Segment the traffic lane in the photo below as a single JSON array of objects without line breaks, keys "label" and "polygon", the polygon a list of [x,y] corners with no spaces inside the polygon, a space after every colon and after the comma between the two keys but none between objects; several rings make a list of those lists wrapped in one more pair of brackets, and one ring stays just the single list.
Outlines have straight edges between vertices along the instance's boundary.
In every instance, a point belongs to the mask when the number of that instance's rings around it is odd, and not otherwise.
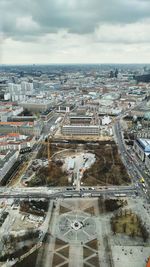
[{"label": "traffic lane", "polygon": [[[128,156],[130,156],[128,151],[127,151],[124,143],[122,137],[120,130],[121,129],[118,129],[119,122],[117,122],[117,124],[115,126],[116,135],[118,142],[118,146],[120,151],[121,157],[122,155],[123,162],[125,166],[129,172],[130,174],[130,170],[133,168],[133,164],[129,161],[131,161],[131,158]],[[133,178],[135,179],[134,175]]]},{"label": "traffic lane", "polygon": [[[59,193],[60,194],[68,191],[72,191],[72,192],[76,190],[75,187],[58,187],[60,188],[54,187],[56,188],[50,187],[52,188],[46,187],[42,187],[44,188],[38,187],[40,188],[36,187],[15,188],[13,187],[7,188],[7,190],[2,187],[0,189],[0,193],[5,193],[6,195],[13,194],[42,194],[40,193],[47,194],[55,194]],[[122,185],[118,186],[114,185],[110,186],[111,185],[107,186],[99,186],[91,187],[83,186],[82,185],[81,190],[88,191],[95,191],[112,190],[110,191],[119,190],[133,190],[135,189],[135,185]]]},{"label": "traffic lane", "polygon": [[42,135],[43,134],[47,135],[49,132],[51,127],[55,125],[55,122],[59,116],[60,115],[56,114],[51,118],[50,119],[46,124],[46,126],[45,124],[42,131]]},{"label": "traffic lane", "polygon": [[69,195],[71,195],[73,198],[77,193],[80,196],[84,195],[82,194],[87,194],[87,193],[92,195],[93,194],[99,194],[104,195],[113,194],[134,194],[134,195],[136,194],[136,190],[135,189],[125,190],[117,190],[113,191],[108,189],[107,190],[95,191],[87,190],[83,192],[84,191],[69,191],[71,192],[66,191],[62,193],[62,192],[53,194],[43,193],[38,193],[40,192],[34,193],[19,193],[21,194],[17,193],[18,194],[11,193],[8,195],[7,196],[4,192],[3,195],[1,192],[0,197],[1,198],[22,198],[20,199],[27,198],[32,198],[30,199],[36,198],[40,199],[41,198],[53,198],[51,199],[62,197]]},{"label": "traffic lane", "polygon": [[[145,174],[145,173],[138,164],[139,163],[135,162],[132,158],[132,165],[134,166],[134,170],[135,170],[137,174],[138,172],[139,179],[143,177],[146,182],[146,185],[149,186],[150,185],[149,176]],[[128,155],[129,157],[131,156],[129,155]]]},{"label": "traffic lane", "polygon": [[[137,171],[135,172],[138,173],[137,177],[134,175],[132,176],[134,181],[135,182],[141,178],[142,177],[147,180],[145,172],[143,170],[139,164],[132,160],[134,159],[131,158],[131,154],[127,151],[124,143],[122,137],[120,128],[119,123],[118,121],[115,128],[116,132],[116,134],[118,142],[118,146],[120,150],[120,152],[122,156],[122,158],[127,169],[130,171],[130,168],[132,168]],[[147,199],[147,191],[145,192],[142,187],[140,190],[141,195],[144,197],[145,197],[145,194]],[[132,161],[130,166],[129,168],[128,163],[127,158],[131,160],[129,161]],[[126,152],[126,157],[125,155]]]}]

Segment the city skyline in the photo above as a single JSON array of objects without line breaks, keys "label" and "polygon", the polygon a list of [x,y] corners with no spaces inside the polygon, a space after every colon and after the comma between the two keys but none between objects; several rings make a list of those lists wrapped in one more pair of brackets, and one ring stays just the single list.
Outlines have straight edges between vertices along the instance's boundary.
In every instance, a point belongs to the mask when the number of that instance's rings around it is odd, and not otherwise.
[{"label": "city skyline", "polygon": [[11,1],[7,0],[0,2],[1,18],[1,23],[0,34],[1,38],[0,53],[0,64],[47,64],[98,63],[149,63],[150,53],[150,39],[149,35],[150,25],[150,2],[146,0],[142,1],[136,0],[132,1],[123,1],[113,0],[101,1],[95,0],[91,2],[75,0],[71,1],[62,0],[52,1],[30,1],[26,0],[23,2],[16,0]]}]

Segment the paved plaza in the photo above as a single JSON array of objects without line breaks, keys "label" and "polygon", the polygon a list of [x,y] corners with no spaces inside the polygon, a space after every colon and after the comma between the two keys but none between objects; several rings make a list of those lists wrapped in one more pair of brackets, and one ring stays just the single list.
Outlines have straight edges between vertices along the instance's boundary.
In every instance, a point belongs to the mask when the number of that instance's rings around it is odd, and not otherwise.
[{"label": "paved plaza", "polygon": [[[119,267],[146,267],[146,261],[149,256],[150,249],[149,243],[145,246],[141,238],[135,239],[123,234],[118,234],[114,235],[111,230],[110,224],[110,220],[114,212],[101,212],[99,206],[98,198],[92,199],[88,198],[80,199],[73,198],[71,199],[57,199],[53,212],[49,230],[49,241],[46,245],[44,263],[44,267],[85,267],[112,267],[110,266]],[[138,200],[130,199],[128,202],[128,207],[132,208],[134,212],[138,212],[138,206],[137,204]]]}]

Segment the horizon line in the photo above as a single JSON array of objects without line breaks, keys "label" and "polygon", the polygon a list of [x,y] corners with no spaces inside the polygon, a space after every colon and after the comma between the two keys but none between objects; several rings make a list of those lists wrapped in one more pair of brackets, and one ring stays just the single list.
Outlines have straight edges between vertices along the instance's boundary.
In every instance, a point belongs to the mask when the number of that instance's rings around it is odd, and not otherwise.
[{"label": "horizon line", "polygon": [[29,66],[45,65],[150,65],[150,61],[149,63],[142,63],[144,62],[138,63],[124,63],[126,62],[119,63],[115,62],[112,62],[108,63],[0,63],[0,66],[10,66],[8,65],[15,66],[24,66],[31,65]]}]

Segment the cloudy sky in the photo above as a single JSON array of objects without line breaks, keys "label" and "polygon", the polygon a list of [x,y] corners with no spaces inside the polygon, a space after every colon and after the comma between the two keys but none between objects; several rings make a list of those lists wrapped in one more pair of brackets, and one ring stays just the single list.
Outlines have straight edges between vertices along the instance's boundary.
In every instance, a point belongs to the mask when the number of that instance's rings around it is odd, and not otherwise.
[{"label": "cloudy sky", "polygon": [[0,63],[7,64],[49,63],[150,63],[150,0],[0,0]]}]

